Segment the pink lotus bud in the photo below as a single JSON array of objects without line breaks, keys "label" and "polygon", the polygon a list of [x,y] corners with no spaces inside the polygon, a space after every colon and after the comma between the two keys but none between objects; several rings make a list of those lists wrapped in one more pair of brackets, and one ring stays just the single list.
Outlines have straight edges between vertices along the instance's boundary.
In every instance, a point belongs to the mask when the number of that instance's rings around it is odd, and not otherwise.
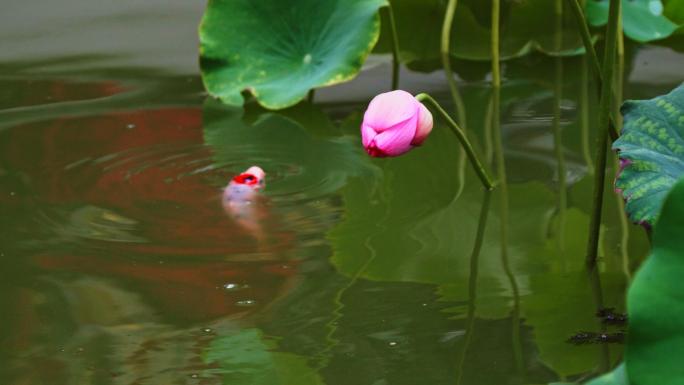
[{"label": "pink lotus bud", "polygon": [[369,155],[376,157],[398,156],[422,144],[432,130],[433,122],[432,115],[426,107],[408,92],[397,90],[377,95],[370,103],[365,113],[361,129],[363,145]]}]

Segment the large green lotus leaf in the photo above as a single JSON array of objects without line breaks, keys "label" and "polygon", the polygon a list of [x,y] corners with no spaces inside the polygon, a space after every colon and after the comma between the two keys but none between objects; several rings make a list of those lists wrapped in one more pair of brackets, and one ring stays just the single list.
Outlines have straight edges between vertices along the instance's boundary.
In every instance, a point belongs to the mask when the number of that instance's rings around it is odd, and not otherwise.
[{"label": "large green lotus leaf", "polygon": [[681,361],[684,356],[684,289],[681,282],[684,275],[684,200],[684,179],[673,187],[664,204],[660,218],[654,228],[652,253],[637,273],[628,293],[628,311],[629,315],[628,338],[625,361],[629,378],[634,384],[645,385],[684,385],[684,366]]},{"label": "large green lotus leaf", "polygon": [[616,181],[616,189],[621,192],[626,202],[626,210],[633,222],[651,225],[655,223],[663,201],[671,187],[684,173],[684,86],[680,86],[668,94],[650,100],[636,101],[628,101],[623,104],[624,128],[620,138],[613,144],[613,148],[619,151],[619,156],[623,167]]},{"label": "large green lotus leaf", "polygon": [[249,90],[262,106],[272,109],[279,109],[296,104],[313,88],[335,84],[349,80],[356,75],[377,40],[379,33],[379,22],[378,9],[387,4],[384,0],[209,0],[200,28],[200,61],[204,85],[209,93],[228,104],[238,106],[243,104],[242,91]]},{"label": "large green lotus leaf", "polygon": [[585,385],[628,385],[630,384],[629,380],[627,376],[626,369],[624,363],[615,368],[612,372],[610,372],[590,381]]},{"label": "large green lotus leaf", "polygon": [[[504,60],[525,55],[535,50],[554,55],[575,55],[583,52],[583,45],[574,20],[567,11],[564,17],[562,27],[562,39],[557,47],[555,35],[554,12],[553,1],[545,0],[514,1],[507,5],[506,12],[502,12],[500,46],[500,58]],[[439,0],[391,0],[398,30],[401,59],[413,68],[432,68],[423,64],[440,58],[441,21],[445,11],[446,2]],[[459,1],[454,18],[451,39],[451,54],[453,58],[475,60],[491,60],[491,34],[489,2],[478,1]],[[390,52],[389,27],[383,26],[383,33],[376,51]]]},{"label": "large green lotus leaf", "polygon": [[243,329],[233,334],[219,337],[211,342],[204,354],[204,363],[212,365],[216,368],[207,370],[203,376],[212,375],[221,375],[224,383],[247,385],[289,385],[293,384],[306,385],[322,385],[324,382],[317,372],[308,366],[305,358],[291,353],[273,351],[275,347],[275,343],[264,338],[260,330],[256,329]]},{"label": "large green lotus leaf", "polygon": [[[655,40],[664,39],[670,35],[679,27],[663,14],[664,7],[661,0],[623,0],[622,3],[623,28],[626,35],[630,38],[639,42],[649,42]],[[606,24],[608,19],[609,0],[588,0],[586,6],[586,12],[589,23],[595,26],[602,26]]]}]

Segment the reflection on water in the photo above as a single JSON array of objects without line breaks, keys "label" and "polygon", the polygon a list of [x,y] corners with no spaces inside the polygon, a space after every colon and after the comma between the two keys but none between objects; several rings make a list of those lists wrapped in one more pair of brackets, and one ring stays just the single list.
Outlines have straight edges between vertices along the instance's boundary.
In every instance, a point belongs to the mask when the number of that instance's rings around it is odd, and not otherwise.
[{"label": "reflection on water", "polygon": [[[508,64],[509,80],[501,91],[501,122],[486,122],[491,96],[486,85],[475,82],[462,87],[470,131],[483,153],[502,154],[508,185],[485,199],[474,174],[466,167],[465,185],[459,185],[457,142],[439,125],[425,146],[399,159],[370,160],[360,149],[357,129],[365,100],[316,106],[305,104],[283,112],[269,112],[250,105],[243,110],[222,106],[201,96],[198,78],[139,68],[102,69],[80,70],[87,57],[5,65],[0,96],[0,344],[0,379],[3,384],[417,384],[525,384],[580,379],[621,358],[621,347],[581,346],[566,344],[568,337],[581,330],[598,331],[594,300],[599,294],[603,305],[623,310],[625,254],[635,262],[647,251],[646,239],[635,227],[626,242],[620,220],[609,214],[603,235],[600,285],[592,285],[583,267],[592,177],[584,156],[590,143],[582,134],[590,94],[579,82],[581,61],[569,58],[562,64],[563,76],[555,76],[553,61],[536,56]],[[231,177],[256,163],[268,172],[268,184],[250,212],[260,226],[246,226],[224,212],[220,194]],[[483,130],[501,127],[501,149]],[[639,85],[639,92],[655,94],[670,86]],[[446,85],[436,95],[449,106]]]}]

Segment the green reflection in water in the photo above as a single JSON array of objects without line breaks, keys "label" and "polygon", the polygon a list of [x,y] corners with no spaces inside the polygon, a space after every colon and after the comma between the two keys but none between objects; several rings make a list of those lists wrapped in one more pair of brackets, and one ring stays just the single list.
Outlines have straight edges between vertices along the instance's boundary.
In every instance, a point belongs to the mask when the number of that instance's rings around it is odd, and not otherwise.
[{"label": "green reflection in water", "polygon": [[217,365],[216,369],[207,369],[202,377],[217,374],[221,375],[223,382],[256,385],[289,384],[316,385],[324,383],[318,374],[308,367],[304,358],[293,354],[274,351],[275,345],[274,341],[265,341],[260,330],[251,328],[239,330],[235,334],[227,335],[214,339],[208,347],[204,357],[204,362],[210,366]]}]

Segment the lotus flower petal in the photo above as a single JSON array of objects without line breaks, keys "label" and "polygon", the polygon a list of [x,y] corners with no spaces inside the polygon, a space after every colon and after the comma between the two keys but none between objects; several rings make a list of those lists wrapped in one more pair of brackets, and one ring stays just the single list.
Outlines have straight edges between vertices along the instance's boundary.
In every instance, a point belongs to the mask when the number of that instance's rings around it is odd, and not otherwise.
[{"label": "lotus flower petal", "polygon": [[370,103],[364,115],[364,123],[372,128],[377,132],[381,132],[400,123],[404,122],[415,116],[418,110],[420,103],[409,93],[405,91],[398,90],[390,92],[383,93],[376,96]]}]

